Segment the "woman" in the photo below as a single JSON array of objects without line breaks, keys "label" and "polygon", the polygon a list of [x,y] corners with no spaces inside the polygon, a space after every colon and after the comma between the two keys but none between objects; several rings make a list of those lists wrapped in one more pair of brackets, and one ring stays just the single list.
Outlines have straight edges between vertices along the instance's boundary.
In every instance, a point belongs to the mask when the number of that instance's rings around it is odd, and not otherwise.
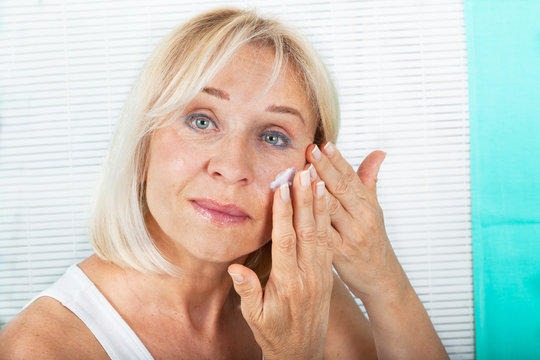
[{"label": "woman", "polygon": [[[244,359],[389,358],[448,358],[425,311],[396,258],[385,232],[383,218],[376,196],[376,177],[385,154],[377,150],[367,157],[356,173],[334,147],[338,125],[338,107],[334,88],[322,62],[311,46],[280,23],[262,18],[249,11],[223,9],[201,14],[170,34],[153,52],[130,94],[115,133],[96,198],[90,235],[96,254],[69,269],[65,276],[26,307],[0,334],[2,358],[224,358]],[[273,193],[269,185],[287,167],[299,170],[290,185],[285,182]],[[370,321],[360,311],[346,287],[364,302]]]}]

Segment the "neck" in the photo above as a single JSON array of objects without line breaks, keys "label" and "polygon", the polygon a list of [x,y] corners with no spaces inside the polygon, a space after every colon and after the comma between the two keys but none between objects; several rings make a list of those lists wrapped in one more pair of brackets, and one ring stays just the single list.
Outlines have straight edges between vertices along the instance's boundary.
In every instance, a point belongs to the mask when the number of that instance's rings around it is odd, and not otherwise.
[{"label": "neck", "polygon": [[180,276],[144,274],[134,270],[123,269],[126,284],[131,290],[132,296],[136,297],[143,306],[152,308],[154,313],[159,316],[164,316],[180,320],[187,325],[191,325],[194,331],[207,332],[217,331],[219,327],[231,312],[239,310],[239,299],[232,286],[232,281],[227,272],[228,266],[232,263],[243,263],[247,256],[228,262],[216,262],[206,261],[193,256],[180,246],[175,245],[174,241],[165,237],[153,219],[147,219],[147,226],[159,250],[172,264],[177,266],[181,272]]},{"label": "neck", "polygon": [[227,264],[197,264],[192,262],[189,267],[184,263],[182,267],[183,275],[179,277],[175,277],[167,275],[160,275],[140,276],[138,272],[130,275],[128,279],[135,275],[136,280],[131,285],[136,285],[135,289],[145,289],[144,293],[139,292],[139,298],[142,303],[151,306],[160,314],[174,318],[180,318],[192,326],[194,330],[205,332],[216,330],[229,312],[234,311],[238,303],[236,295],[233,289],[230,277],[227,273]]}]

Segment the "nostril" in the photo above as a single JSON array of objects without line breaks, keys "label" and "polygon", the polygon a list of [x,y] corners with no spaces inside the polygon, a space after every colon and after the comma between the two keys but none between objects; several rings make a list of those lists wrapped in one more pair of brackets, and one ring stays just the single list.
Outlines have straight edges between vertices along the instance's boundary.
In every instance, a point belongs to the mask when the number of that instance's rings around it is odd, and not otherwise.
[{"label": "nostril", "polygon": [[211,159],[208,165],[208,171],[211,176],[231,184],[242,182],[248,183],[252,177],[253,170],[251,168],[245,161],[238,161],[227,156],[226,151],[217,158]]}]

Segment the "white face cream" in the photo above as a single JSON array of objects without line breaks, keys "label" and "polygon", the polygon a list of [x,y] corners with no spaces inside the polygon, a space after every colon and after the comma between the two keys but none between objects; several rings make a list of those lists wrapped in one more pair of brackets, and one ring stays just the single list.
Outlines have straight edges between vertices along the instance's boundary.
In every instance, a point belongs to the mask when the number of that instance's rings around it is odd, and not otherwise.
[{"label": "white face cream", "polygon": [[270,185],[271,189],[274,191],[279,187],[284,184],[289,184],[289,186],[292,186],[293,180],[295,175],[297,171],[295,168],[291,167],[281,172],[277,175],[275,179]]}]

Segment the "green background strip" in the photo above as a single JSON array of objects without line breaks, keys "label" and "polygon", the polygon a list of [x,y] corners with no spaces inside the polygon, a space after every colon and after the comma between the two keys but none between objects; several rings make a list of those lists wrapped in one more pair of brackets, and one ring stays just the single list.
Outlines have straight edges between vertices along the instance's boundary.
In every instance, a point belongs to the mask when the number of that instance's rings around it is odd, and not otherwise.
[{"label": "green background strip", "polygon": [[471,141],[471,181],[473,254],[475,301],[476,351],[477,359],[540,359],[540,1],[465,0],[468,56]]}]

